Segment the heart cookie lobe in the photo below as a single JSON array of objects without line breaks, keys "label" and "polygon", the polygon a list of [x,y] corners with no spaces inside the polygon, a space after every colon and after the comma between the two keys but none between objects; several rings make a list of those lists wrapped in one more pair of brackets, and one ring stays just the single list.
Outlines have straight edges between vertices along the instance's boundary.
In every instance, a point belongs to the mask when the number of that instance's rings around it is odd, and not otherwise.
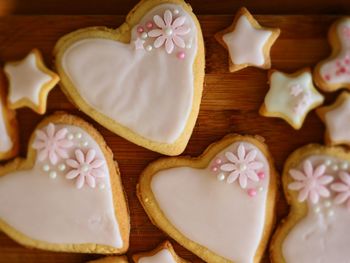
[{"label": "heart cookie lobe", "polygon": [[294,263],[321,262],[349,262],[349,253],[347,249],[350,239],[349,222],[350,218],[350,163],[349,154],[342,147],[328,147],[317,145],[307,145],[297,150],[289,156],[285,164],[282,179],[287,201],[292,207],[286,220],[281,223],[273,238],[270,249],[272,262]]},{"label": "heart cookie lobe", "polygon": [[161,159],[149,165],[141,175],[137,190],[138,196],[145,210],[153,223],[182,245],[203,259],[208,262],[259,262],[264,252],[273,225],[276,190],[276,180],[277,174],[274,168],[272,159],[265,144],[255,137],[234,135],[228,135],[220,141],[211,145],[200,157],[196,158],[177,157]]},{"label": "heart cookie lobe", "polygon": [[143,147],[168,155],[176,155],[181,153],[185,148],[190,137],[197,118],[202,93],[204,74],[204,45],[200,26],[190,7],[183,0],[167,1],[146,0],[136,6],[127,17],[125,22],[117,31],[104,28],[86,28],[71,33],[61,38],[55,47],[56,67],[62,79],[61,86],[69,98],[83,111],[109,130]]},{"label": "heart cookie lobe", "polygon": [[121,183],[119,171],[112,154],[102,137],[94,128],[78,117],[63,113],[57,113],[47,118],[38,125],[28,144],[28,154],[26,159],[17,159],[0,168],[0,229],[16,241],[26,246],[55,251],[94,253],[122,253],[127,250],[129,243],[129,234],[130,228],[128,210]]}]

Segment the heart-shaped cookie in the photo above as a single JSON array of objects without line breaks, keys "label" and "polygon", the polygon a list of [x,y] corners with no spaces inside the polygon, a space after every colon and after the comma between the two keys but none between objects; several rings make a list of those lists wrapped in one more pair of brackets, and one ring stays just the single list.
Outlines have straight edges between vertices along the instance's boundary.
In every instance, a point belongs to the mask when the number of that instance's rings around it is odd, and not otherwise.
[{"label": "heart-shaped cookie", "polygon": [[198,113],[202,93],[204,73],[204,47],[200,26],[190,7],[183,0],[142,0],[128,15],[125,23],[116,30],[100,27],[85,28],[71,33],[61,38],[55,48],[56,66],[61,79],[61,86],[69,98],[83,111],[102,125],[117,134],[139,145],[158,152],[169,155],[176,155],[181,153],[185,148],[192,132]]},{"label": "heart-shaped cookie", "polygon": [[290,155],[285,164],[282,179],[287,201],[292,206],[287,218],[282,222],[273,238],[271,246],[271,254],[272,262],[281,263],[342,262],[349,262],[349,253],[348,246],[350,242],[350,156],[342,147],[328,147],[317,145],[307,145],[297,150]]},{"label": "heart-shaped cookie", "polygon": [[261,140],[248,136],[230,135],[212,145],[198,158],[177,157],[161,159],[149,165],[142,174],[138,187],[138,197],[152,222],[182,245],[208,262],[259,262],[262,256],[273,226],[276,189],[276,180],[277,174],[274,168],[272,159],[265,145]]},{"label": "heart-shaped cookie", "polygon": [[91,253],[122,253],[127,250],[129,243],[129,232],[130,228],[128,210],[124,195],[117,165],[113,159],[113,155],[100,134],[91,126],[81,119],[61,112],[47,118],[38,125],[29,142],[27,159],[17,159],[0,168],[0,229],[18,242],[26,246],[49,250]]}]

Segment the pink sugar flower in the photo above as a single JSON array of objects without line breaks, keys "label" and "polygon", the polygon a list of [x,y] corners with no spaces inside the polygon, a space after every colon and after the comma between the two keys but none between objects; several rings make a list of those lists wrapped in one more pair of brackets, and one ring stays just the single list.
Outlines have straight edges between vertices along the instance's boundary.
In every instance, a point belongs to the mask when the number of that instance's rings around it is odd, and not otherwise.
[{"label": "pink sugar flower", "polygon": [[230,152],[226,152],[225,155],[229,162],[220,166],[221,171],[230,172],[229,176],[227,178],[227,183],[232,183],[238,179],[240,184],[241,188],[246,189],[249,179],[256,182],[260,180],[256,172],[263,167],[263,163],[256,161],[257,150],[252,149],[246,155],[246,150],[242,142],[238,147],[237,154]]},{"label": "pink sugar flower", "polygon": [[173,20],[172,11],[166,10],[164,14],[164,18],[161,18],[158,14],[153,17],[155,24],[159,27],[148,32],[148,37],[157,37],[154,43],[154,47],[157,48],[161,47],[165,42],[165,47],[167,54],[171,54],[176,46],[183,48],[185,47],[185,41],[180,37],[187,34],[190,32],[190,28],[184,26],[185,20],[186,22],[186,17],[180,16]]},{"label": "pink sugar flower", "polygon": [[79,148],[75,152],[75,159],[68,159],[66,162],[67,165],[73,169],[66,174],[66,178],[71,180],[76,178],[76,188],[81,189],[85,182],[92,188],[95,188],[96,184],[96,178],[101,178],[105,176],[101,168],[104,165],[105,161],[101,159],[96,159],[96,152],[92,149],[88,150],[86,156]]},{"label": "pink sugar flower", "polygon": [[289,189],[299,191],[298,198],[299,202],[302,202],[308,199],[314,204],[318,202],[321,197],[330,197],[330,192],[326,186],[328,184],[333,181],[333,177],[325,174],[326,166],[322,164],[314,168],[309,160],[306,160],[303,165],[303,169],[302,171],[294,169],[290,169],[289,173],[295,181],[289,184],[288,187]]},{"label": "pink sugar flower", "polygon": [[350,177],[349,173],[341,171],[339,174],[339,180],[340,178],[341,182],[334,183],[331,185],[331,189],[336,192],[338,193],[335,198],[333,203],[340,204],[346,203],[346,205],[350,210]]},{"label": "pink sugar flower", "polygon": [[55,125],[51,123],[46,127],[46,131],[42,130],[36,130],[36,137],[32,146],[32,147],[38,151],[38,160],[43,161],[48,158],[53,165],[57,164],[59,157],[64,159],[68,157],[67,149],[73,146],[73,142],[66,139],[66,135],[68,131],[65,127],[55,132]]}]

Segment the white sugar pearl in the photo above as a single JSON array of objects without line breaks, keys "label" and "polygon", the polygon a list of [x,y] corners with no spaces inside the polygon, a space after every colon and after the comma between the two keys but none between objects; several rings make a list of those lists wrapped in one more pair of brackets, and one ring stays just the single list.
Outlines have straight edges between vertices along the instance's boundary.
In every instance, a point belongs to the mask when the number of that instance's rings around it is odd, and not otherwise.
[{"label": "white sugar pearl", "polygon": [[258,189],[261,193],[264,189],[262,186],[258,188]]},{"label": "white sugar pearl", "polygon": [[57,175],[56,171],[50,171],[49,176],[51,179],[54,179],[58,176]]},{"label": "white sugar pearl", "polygon": [[331,207],[332,204],[331,201],[325,201],[324,204],[324,206],[328,208]]},{"label": "white sugar pearl", "polygon": [[75,136],[77,139],[81,139],[82,137],[82,133],[76,133]]},{"label": "white sugar pearl", "polygon": [[331,217],[335,216],[334,215],[334,211],[333,210],[329,210],[328,212],[328,216]]},{"label": "white sugar pearl", "polygon": [[328,166],[330,166],[332,162],[331,160],[327,159],[325,161],[325,165]]},{"label": "white sugar pearl", "polygon": [[66,168],[65,164],[62,163],[61,165],[60,163],[58,167],[59,171],[64,171]]},{"label": "white sugar pearl", "polygon": [[150,45],[147,45],[146,47],[146,51],[150,51],[154,48]]},{"label": "white sugar pearl", "polygon": [[67,136],[68,141],[69,140],[73,140],[74,136],[73,134],[69,133]]},{"label": "white sugar pearl", "polygon": [[218,174],[217,178],[219,181],[223,181],[225,179],[225,175],[223,173],[219,173],[221,174]]},{"label": "white sugar pearl", "polygon": [[192,44],[191,43],[187,43],[186,46],[187,49],[191,49],[192,48]]},{"label": "white sugar pearl", "polygon": [[349,163],[347,162],[343,162],[341,165],[341,169],[343,170],[347,170],[349,167]]},{"label": "white sugar pearl", "polygon": [[339,169],[338,164],[337,166],[336,164],[332,166],[332,170],[334,171],[338,171]]},{"label": "white sugar pearl", "polygon": [[101,190],[105,189],[105,184],[104,183],[100,183],[99,186],[100,191]]},{"label": "white sugar pearl", "polygon": [[320,213],[321,209],[318,205],[317,207],[314,208],[314,212],[316,213]]},{"label": "white sugar pearl", "polygon": [[174,9],[173,12],[174,15],[178,15],[179,14],[179,10],[178,9]]},{"label": "white sugar pearl", "polygon": [[82,145],[85,147],[86,147],[90,144],[89,143],[88,141],[84,141]]},{"label": "white sugar pearl", "polygon": [[42,167],[43,171],[48,172],[50,170],[50,166],[46,164],[47,165],[45,165]]},{"label": "white sugar pearl", "polygon": [[89,168],[89,165],[85,164],[84,163],[81,167],[81,170],[84,172],[88,172]]},{"label": "white sugar pearl", "polygon": [[146,39],[148,36],[147,32],[143,32],[141,35],[142,40],[143,39]]}]

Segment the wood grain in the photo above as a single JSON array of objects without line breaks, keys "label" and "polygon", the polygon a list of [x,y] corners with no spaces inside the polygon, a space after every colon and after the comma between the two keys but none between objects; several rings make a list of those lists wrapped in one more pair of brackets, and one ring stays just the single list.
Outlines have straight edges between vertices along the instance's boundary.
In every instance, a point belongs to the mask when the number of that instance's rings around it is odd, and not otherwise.
[{"label": "wood grain", "polygon": [[[295,131],[282,120],[258,116],[258,110],[268,88],[266,71],[250,68],[234,73],[229,73],[227,52],[216,42],[213,36],[216,32],[228,26],[232,20],[232,16],[221,16],[205,15],[199,17],[204,33],[206,48],[206,72],[204,94],[198,120],[191,139],[184,154],[194,156],[198,155],[211,143],[228,133],[259,134],[265,138],[275,159],[278,170],[281,171],[285,159],[293,150],[307,143],[323,141],[324,127],[313,111],[309,114],[301,131]],[[58,87],[49,94],[47,115],[57,110],[64,110],[82,117],[95,125],[105,138],[119,163],[131,213],[131,244],[128,255],[152,249],[168,237],[151,224],[136,197],[135,189],[139,175],[146,165],[160,155],[132,144],[106,130],[75,108],[68,101]],[[101,25],[116,27],[124,20],[123,16],[12,16],[0,18],[0,58],[2,62],[21,58],[34,47],[41,49],[47,64],[53,66],[51,52],[58,38],[64,34],[76,29],[88,26]],[[313,67],[317,62],[328,55],[329,49],[326,38],[328,27],[338,17],[332,16],[266,16],[255,16],[261,24],[270,27],[280,27],[283,32],[272,49],[272,61],[273,67],[283,71],[292,72],[307,66]],[[0,232],[0,262],[36,262],[82,262],[100,257],[96,255],[55,253],[24,248],[12,241]],[[28,109],[18,110],[21,136],[21,155],[25,157],[28,139],[35,126],[42,118]],[[172,243],[180,256],[193,262],[201,261],[176,243]],[[282,193],[278,203],[277,215],[279,220],[288,212]],[[327,102],[333,101],[335,94],[327,94]],[[264,262],[269,262],[267,254]]]},{"label": "wood grain", "polygon": [[[253,14],[341,14],[350,12],[349,0],[334,0],[330,1],[324,0],[282,0],[271,0],[267,1],[255,0],[220,0],[220,2],[211,0],[188,0],[187,2],[192,6],[196,14],[200,15],[205,14],[233,14],[242,6],[246,6]],[[80,14],[92,14],[96,15],[103,14],[127,14],[140,0],[73,0],[29,0],[0,0],[0,14]]]}]

